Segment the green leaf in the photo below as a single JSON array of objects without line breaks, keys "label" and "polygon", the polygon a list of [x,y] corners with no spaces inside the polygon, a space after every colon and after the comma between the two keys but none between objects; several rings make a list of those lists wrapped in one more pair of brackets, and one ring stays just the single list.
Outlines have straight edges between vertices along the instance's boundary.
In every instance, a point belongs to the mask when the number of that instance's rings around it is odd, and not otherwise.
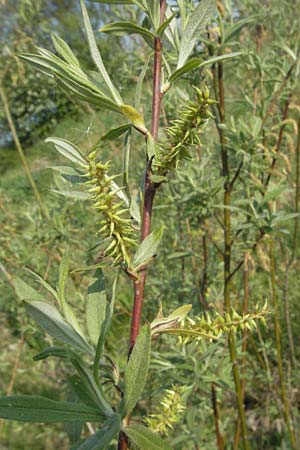
[{"label": "green leaf", "polygon": [[98,411],[81,403],[75,403],[63,401],[55,401],[39,396],[33,396],[22,395],[18,396],[0,397],[0,417],[6,419],[19,421],[47,423],[66,422],[72,422],[76,421],[85,422],[99,422],[102,418],[102,414]]},{"label": "green leaf", "polygon": [[67,279],[69,272],[69,262],[68,249],[66,249],[61,260],[59,270],[58,294],[61,304],[64,310],[65,302],[64,290],[65,288],[65,283]]},{"label": "green leaf", "polygon": [[26,310],[39,326],[46,332],[54,338],[71,346],[83,352],[93,354],[93,350],[83,338],[66,322],[64,320],[59,312],[55,307],[48,303],[40,301],[25,302]]},{"label": "green leaf", "polygon": [[91,340],[94,345],[98,345],[97,344],[101,330],[101,328],[106,316],[106,309],[107,299],[106,295],[104,279],[102,271],[98,271],[99,275],[98,279],[88,288],[88,296],[86,308],[86,317],[87,327]]},{"label": "green leaf", "polygon": [[111,299],[106,309],[106,313],[105,320],[102,322],[100,335],[98,340],[94,362],[94,372],[96,379],[98,376],[98,372],[100,360],[102,356],[106,336],[108,331],[110,327],[114,309],[115,300],[117,284],[118,280],[118,275],[114,280],[112,287]]},{"label": "green leaf", "polygon": [[165,441],[161,439],[157,433],[155,433],[148,428],[142,425],[136,424],[131,424],[123,430],[124,432],[137,447],[142,450],[172,450],[172,447]]},{"label": "green leaf", "polygon": [[145,0],[145,3],[147,7],[147,11],[150,17],[153,24],[154,29],[156,30],[159,28],[160,24],[160,1],[158,0]]},{"label": "green leaf", "polygon": [[59,138],[55,137],[50,137],[45,140],[46,143],[50,143],[54,144],[56,150],[61,154],[70,160],[76,163],[82,167],[86,167],[87,166],[87,162],[83,156],[78,148],[72,143],[64,139]]},{"label": "green leaf", "polygon": [[97,398],[94,397],[94,393],[91,393],[89,389],[78,375],[77,374],[69,377],[68,376],[68,381],[72,389],[76,394],[80,400],[82,402],[86,405],[90,407],[98,409],[104,420],[106,417],[102,414],[104,413],[100,412]]},{"label": "green leaf", "polygon": [[68,44],[56,34],[52,34],[51,36],[53,44],[57,52],[60,56],[64,58],[67,63],[80,67],[79,61],[72,51]]},{"label": "green leaf", "polygon": [[150,45],[151,48],[153,48],[153,44],[155,36],[148,30],[146,28],[142,27],[139,26],[132,22],[117,22],[113,23],[107,24],[98,31],[100,31],[107,34],[112,33],[125,33],[130,35],[131,34],[138,34],[144,38],[146,42]]},{"label": "green leaf", "polygon": [[214,57],[204,61],[200,58],[194,58],[190,60],[184,65],[173,73],[169,79],[169,82],[173,82],[184,74],[188,72],[197,68],[201,68],[205,66],[230,59],[236,58],[236,57],[244,55],[246,53],[240,52],[235,52],[233,53],[225,54],[218,56]]},{"label": "green leaf", "polygon": [[176,16],[177,13],[176,12],[172,14],[163,22],[163,23],[156,31],[156,35],[161,37],[164,33],[166,29],[170,24]]},{"label": "green leaf", "polygon": [[80,0],[83,18],[87,37],[90,49],[91,54],[95,64],[99,71],[106,85],[117,105],[123,104],[123,101],[118,91],[113,84],[107,72],[105,67],[99,50],[97,46],[94,34],[91,25],[87,10],[85,6],[84,0]]},{"label": "green leaf", "polygon": [[16,293],[18,297],[21,301],[26,300],[35,300],[40,301],[44,300],[44,297],[37,291],[21,279],[19,277],[15,277],[13,280],[13,285],[15,289]]},{"label": "green leaf", "polygon": [[121,136],[129,130],[131,129],[132,125],[130,124],[126,124],[115,128],[111,129],[101,137],[100,141],[108,141],[113,140]]},{"label": "green leaf", "polygon": [[260,15],[254,15],[244,18],[246,19],[239,20],[228,28],[226,31],[224,38],[224,43],[228,42],[240,32],[243,27],[252,23],[255,23],[259,16]]},{"label": "green leaf", "polygon": [[63,359],[70,359],[74,357],[74,355],[70,350],[63,347],[55,346],[51,346],[53,347],[48,347],[41,352],[34,356],[33,359],[35,361],[43,360],[53,356],[56,357]]},{"label": "green leaf", "polygon": [[105,417],[109,417],[113,414],[113,410],[108,402],[105,397],[101,384],[97,384],[90,369],[78,358],[73,358],[72,361],[73,366],[76,368],[80,377],[82,384],[87,392],[89,393],[89,397],[93,399],[93,400],[104,415]]},{"label": "green leaf", "polygon": [[156,255],[158,247],[162,238],[164,230],[164,226],[162,225],[146,237],[141,243],[138,247],[135,255],[133,261],[133,265],[135,269],[139,268],[139,267],[148,262]]},{"label": "green leaf", "polygon": [[125,371],[124,390],[124,396],[120,405],[121,416],[124,417],[131,412],[139,400],[144,388],[144,387],[148,373],[150,359],[151,339],[150,326],[147,324],[141,328],[134,347],[131,354]]},{"label": "green leaf", "polygon": [[103,427],[99,430],[93,435],[83,442],[78,448],[78,450],[102,450],[106,449],[109,444],[112,440],[119,432],[121,429],[121,418],[119,414],[114,414],[104,422]]},{"label": "green leaf", "polygon": [[126,191],[127,196],[130,198],[129,179],[129,173],[131,145],[131,130],[129,130],[126,134],[124,142],[123,155],[123,165],[122,169],[123,179],[123,185]]},{"label": "green leaf", "polygon": [[216,0],[202,0],[196,8],[195,10],[191,12],[190,16],[185,28],[182,33],[182,37],[180,45],[179,56],[177,65],[177,69],[181,68],[185,63],[187,59],[193,50],[197,39],[202,31],[204,31],[207,25],[215,13],[216,11]]}]

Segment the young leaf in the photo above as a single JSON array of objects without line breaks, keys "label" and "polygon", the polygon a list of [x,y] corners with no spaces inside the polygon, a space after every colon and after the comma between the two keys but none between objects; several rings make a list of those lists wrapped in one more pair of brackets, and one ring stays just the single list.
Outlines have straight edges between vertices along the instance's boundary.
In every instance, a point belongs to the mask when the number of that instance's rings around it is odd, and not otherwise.
[{"label": "young leaf", "polygon": [[71,346],[83,352],[93,354],[93,350],[83,338],[66,322],[64,320],[58,310],[50,304],[40,301],[25,302],[25,307],[27,311],[39,326],[46,332],[54,338]]},{"label": "young leaf", "polygon": [[109,141],[117,138],[121,136],[129,130],[131,129],[132,125],[130,124],[126,124],[119,127],[115,128],[114,128],[110,130],[101,137],[101,141]]},{"label": "young leaf", "polygon": [[150,358],[151,341],[150,326],[147,324],[141,328],[134,347],[131,354],[125,371],[124,390],[124,396],[122,400],[120,408],[121,416],[124,417],[131,412],[137,403],[143,391],[148,373]]},{"label": "young leaf", "polygon": [[121,418],[119,414],[113,414],[103,423],[103,427],[90,437],[81,444],[78,448],[78,450],[102,450],[106,449],[108,445],[112,440],[119,432],[121,429]]},{"label": "young leaf", "polygon": [[88,288],[88,296],[86,308],[86,319],[89,335],[93,344],[96,345],[98,341],[101,330],[101,328],[106,316],[106,306],[107,300],[105,288],[103,275],[101,271],[98,271],[99,275],[98,279]]},{"label": "young leaf", "polygon": [[243,55],[243,52],[235,52],[233,53],[225,54],[214,57],[204,61],[200,58],[194,58],[190,60],[180,68],[173,73],[169,78],[169,82],[173,82],[184,74],[194,69],[203,67],[207,65],[213,64],[217,62],[224,61],[226,60],[235,58],[239,56]]},{"label": "young leaf", "polygon": [[130,105],[121,105],[120,108],[123,114],[132,122],[134,127],[143,134],[147,134],[148,131],[145,125],[143,117],[135,108]]},{"label": "young leaf", "polygon": [[95,64],[97,67],[113,98],[118,105],[122,105],[123,101],[118,91],[113,84],[107,72],[102,59],[101,55],[97,46],[94,34],[91,25],[87,10],[85,6],[84,0],[80,0],[83,18],[87,37],[90,49],[91,54]]},{"label": "young leaf", "polygon": [[139,267],[148,262],[156,255],[158,247],[162,238],[164,230],[164,226],[162,225],[145,238],[141,243],[138,248],[133,260],[133,265],[135,269],[139,268]]},{"label": "young leaf", "polygon": [[141,27],[132,22],[114,22],[116,23],[107,24],[98,31],[100,31],[108,34],[111,33],[119,33],[134,34],[138,34],[143,37],[145,41],[149,44],[151,48],[153,48],[154,36],[150,31],[143,27]]},{"label": "young leaf", "polygon": [[201,1],[194,11],[192,12],[184,30],[183,30],[179,53],[179,57],[177,65],[177,69],[181,68],[185,63],[187,59],[191,53],[195,45],[197,39],[202,31],[204,31],[206,26],[216,11],[216,0],[201,0]]},{"label": "young leaf", "polygon": [[45,140],[46,143],[53,143],[57,151],[67,158],[83,167],[87,167],[87,162],[83,156],[80,151],[75,145],[68,141],[60,138],[52,137]]},{"label": "young leaf", "polygon": [[57,52],[60,56],[64,58],[67,63],[80,67],[79,61],[72,51],[68,44],[56,34],[52,34],[51,36],[53,44]]},{"label": "young leaf", "polygon": [[155,433],[148,428],[142,425],[136,424],[131,424],[124,429],[125,434],[129,437],[132,442],[141,450],[172,450],[172,447],[165,441],[161,439],[157,433]]},{"label": "young leaf", "polygon": [[75,403],[63,401],[55,401],[39,396],[19,395],[21,396],[10,396],[0,398],[0,417],[6,419],[19,421],[32,422],[52,423],[59,422],[72,422],[76,421],[85,422],[89,421],[94,422],[98,422],[102,420],[102,415],[100,411],[98,411],[81,403]]}]

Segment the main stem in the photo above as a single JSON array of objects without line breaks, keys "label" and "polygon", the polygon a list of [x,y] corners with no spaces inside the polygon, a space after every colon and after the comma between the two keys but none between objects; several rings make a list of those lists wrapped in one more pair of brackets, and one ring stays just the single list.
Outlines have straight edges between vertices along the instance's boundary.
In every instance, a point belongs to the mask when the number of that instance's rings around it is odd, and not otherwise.
[{"label": "main stem", "polygon": [[[154,60],[153,83],[152,112],[151,134],[156,141],[158,137],[159,122],[162,98],[161,87],[162,53],[162,42],[159,37],[155,37],[154,44]],[[141,233],[141,242],[150,234],[153,205],[156,190],[159,186],[151,181],[151,161],[147,156],[145,172],[144,187],[144,196],[142,220]],[[140,273],[139,277],[134,283],[134,301],[131,326],[129,356],[134,346],[139,333],[142,311],[147,271],[146,264]],[[118,450],[128,450],[128,440],[124,434],[120,432],[118,444]],[[166,6],[166,0],[160,0],[160,23],[162,24],[164,19]],[[128,417],[126,419],[128,423],[131,418]]]},{"label": "main stem", "polygon": [[0,86],[0,96],[3,103],[5,115],[11,131],[14,142],[18,152],[25,171],[32,189],[37,202],[40,208],[42,214],[44,218],[48,218],[48,213],[43,203],[38,190],[35,182],[32,176],[27,160],[19,139],[11,114],[7,97],[3,86]]},{"label": "main stem", "polygon": [[[154,61],[153,84],[152,111],[152,118],[151,133],[154,139],[157,140],[158,136],[160,114],[162,97],[161,88],[162,51],[162,42],[159,37],[155,37],[154,44]],[[151,161],[147,156],[144,185],[144,197],[141,232],[141,242],[150,234],[153,204],[155,195],[158,185],[151,181]],[[134,282],[134,304],[132,317],[130,341],[130,351],[133,349],[138,335],[140,326],[145,287],[147,272],[147,265],[140,271],[139,279]],[[166,5],[166,0],[160,0],[160,22],[163,23]]]}]

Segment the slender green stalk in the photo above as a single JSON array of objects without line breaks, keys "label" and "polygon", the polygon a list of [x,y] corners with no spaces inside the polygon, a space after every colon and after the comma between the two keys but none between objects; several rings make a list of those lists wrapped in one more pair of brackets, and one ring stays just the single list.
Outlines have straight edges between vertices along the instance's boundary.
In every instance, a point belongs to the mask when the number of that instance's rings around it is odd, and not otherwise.
[{"label": "slender green stalk", "polygon": [[[298,214],[294,220],[294,228],[292,244],[292,253],[287,264],[285,275],[284,291],[283,294],[284,300],[285,318],[288,336],[289,344],[290,358],[292,367],[296,367],[296,361],[295,348],[292,329],[292,325],[290,317],[289,308],[289,298],[288,294],[289,286],[289,273],[295,260],[296,251],[297,247],[298,236],[299,222],[299,218]],[[297,125],[298,131],[296,150],[295,166],[296,166],[295,188],[294,211],[297,214],[299,213],[300,182],[300,118]]]},{"label": "slender green stalk", "polygon": [[48,218],[48,211],[43,203],[36,185],[31,173],[25,154],[22,147],[12,118],[8,101],[4,88],[1,84],[0,87],[0,96],[3,103],[5,115],[11,131],[15,145],[19,154],[21,161],[23,165],[30,184],[37,202],[40,208],[42,214],[44,218]]},{"label": "slender green stalk", "polygon": [[274,243],[271,239],[270,246],[271,272],[271,277],[272,295],[274,311],[274,326],[276,345],[277,359],[278,371],[279,375],[280,385],[281,398],[285,421],[290,439],[292,449],[297,450],[297,445],[296,438],[291,416],[289,403],[287,397],[284,375],[283,361],[282,358],[281,337],[280,316],[278,300],[277,294],[276,279],[276,272],[274,250]]},{"label": "slender green stalk", "polygon": [[[231,195],[233,186],[230,180],[230,176],[229,161],[225,137],[222,129],[218,127],[221,150],[222,174],[224,178],[224,218],[224,270],[224,309],[229,314],[231,310],[231,285],[232,281],[231,272],[232,241],[231,232]],[[237,402],[241,427],[241,431],[244,450],[250,450],[247,434],[246,418],[244,408],[243,396],[236,352],[236,344],[234,335],[231,331],[228,338],[228,341],[236,392]],[[225,98],[224,89],[223,66],[221,62],[217,65],[217,72],[215,69],[213,74],[216,78],[214,82],[218,96],[218,103],[219,123],[225,123]]]}]

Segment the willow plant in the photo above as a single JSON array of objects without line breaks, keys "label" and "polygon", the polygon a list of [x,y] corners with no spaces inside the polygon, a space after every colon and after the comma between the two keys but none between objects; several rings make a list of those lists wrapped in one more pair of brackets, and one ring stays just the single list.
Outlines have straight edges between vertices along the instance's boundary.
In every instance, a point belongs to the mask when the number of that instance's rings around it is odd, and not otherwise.
[{"label": "willow plant", "polygon": [[[20,56],[46,74],[56,79],[58,84],[72,96],[123,117],[124,124],[106,132],[95,147],[83,154],[76,145],[61,138],[53,137],[46,140],[54,145],[57,151],[72,162],[72,166],[56,168],[64,175],[75,178],[80,189],[59,192],[64,195],[88,200],[97,217],[97,236],[101,239],[96,246],[101,248],[101,260],[88,269],[95,269],[97,279],[88,289],[86,312],[86,330],[65,297],[65,285],[69,272],[69,260],[66,252],[60,266],[57,290],[37,275],[33,274],[37,280],[52,296],[56,305],[46,302],[40,294],[21,280],[16,281],[27,311],[35,322],[59,344],[46,348],[33,358],[39,361],[53,356],[63,360],[76,371],[68,379],[75,400],[56,401],[40,396],[11,396],[0,399],[0,416],[7,419],[36,422],[64,422],[72,424],[73,431],[70,435],[72,450],[101,450],[113,445],[120,449],[135,448],[151,450],[168,450],[173,447],[155,431],[162,431],[164,435],[174,422],[174,417],[168,417],[168,423],[160,423],[167,419],[161,414],[145,417],[143,423],[134,419],[134,410],[143,392],[149,368],[152,338],[164,334],[176,335],[183,342],[198,339],[216,340],[225,332],[232,337],[236,333],[255,328],[257,319],[264,321],[265,309],[241,315],[231,308],[229,300],[226,300],[226,314],[187,318],[192,305],[184,305],[165,317],[161,310],[154,321],[141,325],[147,270],[157,253],[163,234],[164,226],[151,230],[153,206],[156,192],[179,168],[182,161],[191,159],[208,122],[213,115],[211,107],[214,103],[206,86],[186,86],[189,97],[179,110],[176,118],[159,133],[162,99],[182,77],[194,70],[239,56],[239,53],[228,53],[207,59],[191,57],[199,39],[210,23],[215,21],[216,5],[214,0],[203,0],[195,7],[192,2],[178,1],[172,7],[164,0],[98,1],[102,3],[125,3],[141,11],[142,23],[120,22],[105,25],[100,31],[107,33],[137,34],[145,41],[154,57],[153,63],[152,113],[151,124],[146,124],[139,106],[126,103],[107,72],[92,29],[85,3],[81,0],[82,15],[91,56],[98,72],[88,72],[83,68],[67,43],[57,36],[51,36],[57,55],[43,48],[37,48],[37,53]],[[112,357],[107,355],[109,374],[104,373],[104,360],[105,342],[113,314],[118,279],[122,274],[133,282],[134,297],[127,367],[122,378]],[[130,137],[133,132],[141,134],[145,141],[145,166],[143,184],[139,203],[132,193],[128,182]],[[102,150],[106,143],[125,134],[125,157],[121,185],[111,162],[103,159]],[[172,415],[181,413],[179,388],[167,391],[162,411],[172,411]],[[106,289],[102,271],[115,270],[119,271],[110,289]],[[90,437],[81,437],[82,425],[89,422],[100,424]],[[136,87],[137,99],[143,91],[144,77],[147,67],[144,67]],[[176,394],[178,398],[176,405],[171,405],[170,398]],[[222,112],[222,100],[219,105]]]}]

